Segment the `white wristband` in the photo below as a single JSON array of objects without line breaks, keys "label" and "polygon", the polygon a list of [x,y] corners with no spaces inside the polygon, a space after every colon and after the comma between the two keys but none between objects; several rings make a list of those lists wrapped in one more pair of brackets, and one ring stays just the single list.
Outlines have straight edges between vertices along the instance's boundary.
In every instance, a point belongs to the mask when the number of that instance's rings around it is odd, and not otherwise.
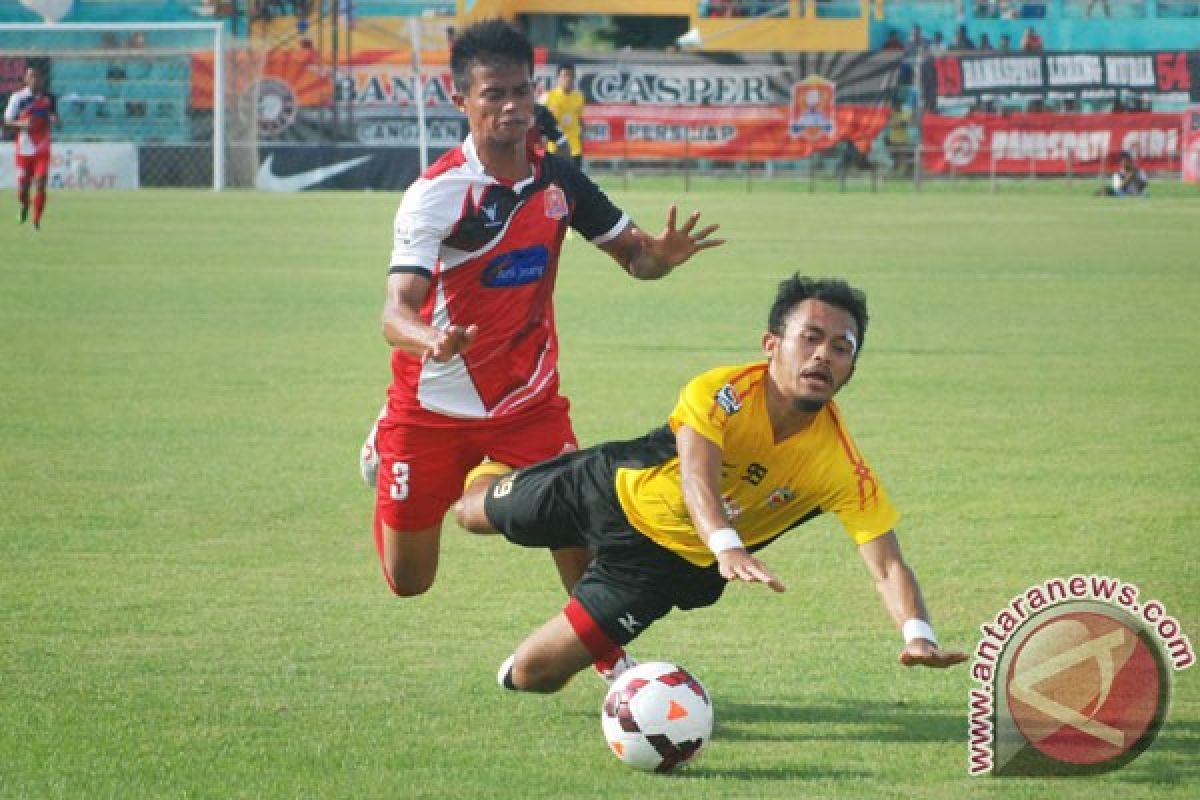
[{"label": "white wristband", "polygon": [[740,549],[746,547],[737,532],[734,528],[726,527],[714,531],[709,535],[707,543],[708,548],[716,555],[731,549]]},{"label": "white wristband", "polygon": [[928,621],[917,618],[913,618],[906,621],[902,627],[902,634],[905,640],[906,644],[911,642],[916,639],[922,639],[927,640],[936,645],[937,641],[936,636],[931,626]]}]

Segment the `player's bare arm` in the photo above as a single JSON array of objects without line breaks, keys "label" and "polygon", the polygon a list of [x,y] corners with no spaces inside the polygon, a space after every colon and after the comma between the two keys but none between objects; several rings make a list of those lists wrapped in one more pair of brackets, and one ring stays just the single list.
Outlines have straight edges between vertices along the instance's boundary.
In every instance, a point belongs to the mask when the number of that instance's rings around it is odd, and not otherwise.
[{"label": "player's bare arm", "polygon": [[966,654],[959,651],[943,650],[934,638],[919,585],[913,572],[904,560],[894,530],[859,546],[859,551],[872,576],[881,600],[897,627],[902,630],[907,641],[898,658],[906,666],[948,667],[967,660]]},{"label": "player's bare arm", "polygon": [[442,329],[432,326],[421,319],[419,312],[430,290],[431,282],[425,275],[416,273],[396,273],[389,275],[382,324],[384,337],[390,345],[422,358],[444,363],[467,349],[478,331],[477,325],[462,326],[452,325]]},{"label": "player's bare arm", "polygon": [[691,519],[699,537],[715,552],[720,573],[728,581],[762,582],[777,593],[787,590],[782,582],[772,574],[766,566],[735,540],[721,500],[720,483],[722,453],[717,445],[687,425],[681,425],[676,434],[680,463],[682,493]]},{"label": "player's bare arm", "polygon": [[632,276],[641,280],[652,280],[660,278],[701,250],[717,247],[725,243],[724,239],[709,238],[720,228],[715,224],[698,229],[700,215],[698,211],[692,213],[681,227],[677,227],[677,207],[673,204],[669,207],[666,228],[656,237],[652,237],[635,224],[630,224],[617,236],[601,247]]}]

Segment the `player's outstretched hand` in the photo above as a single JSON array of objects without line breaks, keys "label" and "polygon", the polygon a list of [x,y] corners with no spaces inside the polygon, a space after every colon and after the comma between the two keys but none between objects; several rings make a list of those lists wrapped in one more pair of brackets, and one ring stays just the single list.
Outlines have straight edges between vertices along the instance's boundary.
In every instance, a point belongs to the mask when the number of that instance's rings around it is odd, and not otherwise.
[{"label": "player's outstretched hand", "polygon": [[465,327],[456,325],[451,325],[445,329],[438,332],[437,338],[430,345],[426,351],[425,358],[439,363],[443,363],[466,350],[474,339],[478,331],[478,326],[473,324]]},{"label": "player's outstretched hand", "polygon": [[907,644],[900,654],[899,659],[902,664],[909,667],[916,666],[922,666],[934,668],[946,668],[968,660],[965,652],[943,650],[935,644],[924,639],[916,639]]},{"label": "player's outstretched hand", "polygon": [[738,581],[763,583],[776,592],[786,592],[786,586],[768,570],[765,565],[746,550],[741,548],[736,548],[720,552],[717,558],[720,573],[728,582]]},{"label": "player's outstretched hand", "polygon": [[661,265],[670,268],[682,263],[700,250],[716,247],[725,243],[724,239],[708,238],[719,229],[719,225],[713,224],[697,230],[700,214],[697,210],[691,213],[682,226],[677,228],[677,206],[673,204],[669,207],[666,227],[659,236],[649,239],[648,246]]}]

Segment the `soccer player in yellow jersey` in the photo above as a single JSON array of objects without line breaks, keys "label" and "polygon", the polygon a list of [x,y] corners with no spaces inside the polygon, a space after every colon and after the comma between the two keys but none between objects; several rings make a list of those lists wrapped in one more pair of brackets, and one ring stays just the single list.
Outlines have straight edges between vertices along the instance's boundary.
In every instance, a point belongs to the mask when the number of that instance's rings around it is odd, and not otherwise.
[{"label": "soccer player in yellow jersey", "polygon": [[[557,86],[546,94],[543,104],[553,113],[569,145],[569,153],[563,151],[560,155],[569,156],[578,168],[582,168],[583,149],[582,126],[582,118],[585,105],[585,98],[581,91],[575,87],[576,71],[573,64],[562,64],[557,73]],[[559,146],[552,142],[548,145],[549,152],[559,152]]]},{"label": "soccer player in yellow jersey", "polygon": [[761,583],[780,593],[785,585],[754,553],[788,530],[827,511],[835,514],[859,549],[886,609],[906,640],[898,658],[907,666],[947,667],[966,660],[966,653],[941,649],[931,626],[918,583],[902,556],[894,529],[899,516],[879,479],[857,447],[833,398],[853,375],[868,321],[865,296],[841,280],[816,280],[795,276],[781,282],[762,342],[766,361],[708,371],[687,384],[666,425],[633,441],[607,443],[504,475],[494,482],[475,481],[457,508],[460,524],[477,533],[500,532],[512,542],[528,547],[588,547],[595,556],[564,609],[528,637],[502,666],[498,678],[505,688],[542,692],[557,691],[578,671],[627,643],[673,608],[693,609],[716,603],[729,581]]}]

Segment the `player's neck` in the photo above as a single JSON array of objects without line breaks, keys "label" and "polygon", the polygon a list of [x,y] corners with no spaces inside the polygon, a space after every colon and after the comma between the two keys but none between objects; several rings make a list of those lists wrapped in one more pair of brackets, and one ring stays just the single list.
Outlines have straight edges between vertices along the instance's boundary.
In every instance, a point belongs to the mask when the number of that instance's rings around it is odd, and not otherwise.
[{"label": "player's neck", "polygon": [[778,444],[809,427],[815,419],[819,411],[807,411],[796,408],[795,404],[768,381],[764,398],[767,408],[768,419],[771,425],[775,444]]},{"label": "player's neck", "polygon": [[503,182],[517,182],[532,176],[532,166],[523,140],[515,145],[490,144],[483,141],[476,142],[477,155],[487,174]]}]

